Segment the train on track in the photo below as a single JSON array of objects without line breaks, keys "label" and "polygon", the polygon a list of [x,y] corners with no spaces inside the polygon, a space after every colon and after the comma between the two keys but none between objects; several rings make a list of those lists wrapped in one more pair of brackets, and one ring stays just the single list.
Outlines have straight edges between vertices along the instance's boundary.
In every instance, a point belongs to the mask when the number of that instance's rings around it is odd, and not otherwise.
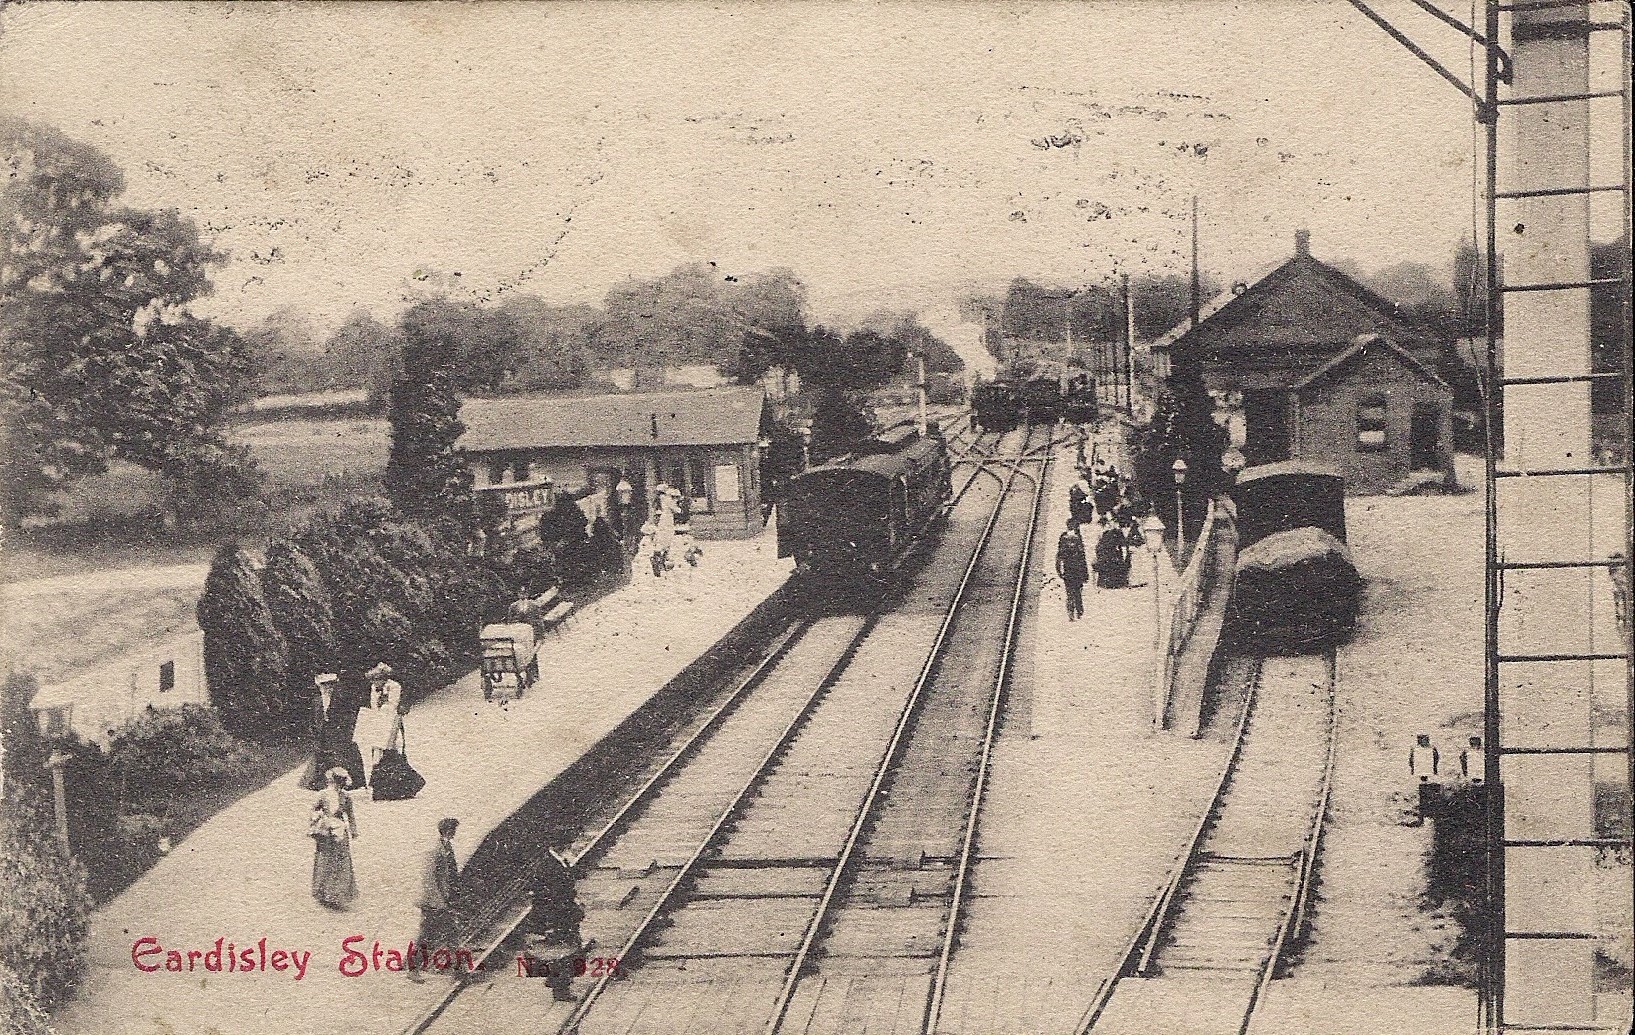
[{"label": "train on track", "polygon": [[1021,407],[1015,398],[1013,386],[1004,382],[986,382],[977,385],[972,393],[971,410],[971,420],[973,428],[979,427],[988,432],[1007,432],[1016,428],[1021,418]]},{"label": "train on track", "polygon": [[951,468],[947,444],[936,428],[922,435],[912,423],[887,428],[853,452],[793,476],[779,508],[778,531],[779,557],[794,557],[797,575],[852,578],[885,572],[943,512],[952,495]]},{"label": "train on track", "polygon": [[972,423],[988,431],[1008,431],[1023,423],[1048,424],[1064,419],[1072,423],[1088,423],[1094,421],[1098,414],[1095,381],[1087,372],[1064,376],[1039,376],[1024,380],[1006,379],[977,385],[972,397]]},{"label": "train on track", "polygon": [[1288,461],[1247,468],[1240,473],[1231,494],[1237,513],[1238,551],[1228,622],[1240,642],[1262,653],[1307,653],[1337,644],[1350,637],[1357,616],[1362,583],[1346,541],[1343,476],[1329,466],[1303,461]]}]

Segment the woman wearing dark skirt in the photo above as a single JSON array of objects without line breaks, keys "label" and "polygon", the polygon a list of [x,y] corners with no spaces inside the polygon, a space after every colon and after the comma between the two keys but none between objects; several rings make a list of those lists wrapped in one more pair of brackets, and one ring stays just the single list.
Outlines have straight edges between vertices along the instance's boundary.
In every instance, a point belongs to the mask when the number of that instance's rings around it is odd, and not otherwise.
[{"label": "woman wearing dark skirt", "polygon": [[351,799],[345,788],[348,777],[345,768],[334,767],[327,774],[327,786],[313,806],[310,822],[310,833],[316,843],[312,879],[312,894],[319,903],[331,909],[344,909],[358,896],[349,843],[359,835]]}]

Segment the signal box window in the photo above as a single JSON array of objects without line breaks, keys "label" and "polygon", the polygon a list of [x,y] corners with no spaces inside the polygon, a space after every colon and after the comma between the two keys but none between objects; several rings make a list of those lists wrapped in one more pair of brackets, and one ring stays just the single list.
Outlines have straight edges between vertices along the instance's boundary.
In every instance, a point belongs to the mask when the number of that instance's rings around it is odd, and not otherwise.
[{"label": "signal box window", "polygon": [[1378,452],[1387,449],[1387,400],[1385,395],[1378,393],[1370,393],[1358,397],[1357,422],[1357,450],[1362,451]]}]

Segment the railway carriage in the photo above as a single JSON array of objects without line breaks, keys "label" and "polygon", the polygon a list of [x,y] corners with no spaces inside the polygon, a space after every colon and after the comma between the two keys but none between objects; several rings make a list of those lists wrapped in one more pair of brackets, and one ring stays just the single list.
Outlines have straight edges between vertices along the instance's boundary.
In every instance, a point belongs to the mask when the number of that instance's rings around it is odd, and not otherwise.
[{"label": "railway carriage", "polygon": [[972,393],[972,416],[973,426],[989,432],[1003,432],[1013,430],[1020,422],[1020,405],[1011,386],[1001,382],[990,382],[978,385]]},{"label": "railway carriage", "polygon": [[1230,608],[1231,624],[1241,642],[1263,652],[1304,652],[1339,643],[1351,634],[1357,614],[1362,583],[1346,542],[1343,477],[1333,468],[1311,462],[1291,461],[1249,468],[1240,473],[1231,495],[1237,511],[1238,551]]},{"label": "railway carriage", "polygon": [[851,577],[883,572],[895,561],[940,514],[952,494],[950,465],[945,441],[936,431],[923,436],[911,426],[897,426],[882,433],[852,453],[801,473],[792,479],[778,515],[779,557],[794,557],[797,574]]},{"label": "railway carriage", "polygon": [[1054,423],[1063,413],[1063,396],[1059,380],[1055,377],[1034,377],[1020,387],[1019,393],[1029,423]]},{"label": "railway carriage", "polygon": [[1082,424],[1094,422],[1098,416],[1098,404],[1095,381],[1087,374],[1078,374],[1069,379],[1066,389],[1062,397],[1062,415],[1069,423]]}]

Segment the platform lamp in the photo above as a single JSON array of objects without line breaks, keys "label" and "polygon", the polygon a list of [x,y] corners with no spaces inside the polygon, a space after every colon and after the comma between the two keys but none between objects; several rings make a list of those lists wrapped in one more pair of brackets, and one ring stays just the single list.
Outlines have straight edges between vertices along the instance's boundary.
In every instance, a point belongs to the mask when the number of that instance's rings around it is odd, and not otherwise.
[{"label": "platform lamp", "polygon": [[1184,460],[1179,455],[1171,466],[1176,490],[1176,499],[1177,563],[1184,553],[1185,544],[1182,489],[1184,485],[1188,468]]},{"label": "platform lamp", "polygon": [[614,498],[617,508],[619,537],[628,553],[628,512],[633,500],[634,488],[622,471],[620,477],[614,488]]},{"label": "platform lamp", "polygon": [[1247,460],[1244,455],[1236,446],[1232,446],[1222,455],[1222,469],[1227,478],[1228,484],[1235,484],[1236,477],[1247,465]]},{"label": "platform lamp", "polygon": [[1154,610],[1153,662],[1154,724],[1155,730],[1161,729],[1167,695],[1162,685],[1163,679],[1162,648],[1160,637],[1161,630],[1160,571],[1159,557],[1163,549],[1163,540],[1166,529],[1164,524],[1155,513],[1150,513],[1142,523],[1141,530],[1145,547],[1151,557]]}]

